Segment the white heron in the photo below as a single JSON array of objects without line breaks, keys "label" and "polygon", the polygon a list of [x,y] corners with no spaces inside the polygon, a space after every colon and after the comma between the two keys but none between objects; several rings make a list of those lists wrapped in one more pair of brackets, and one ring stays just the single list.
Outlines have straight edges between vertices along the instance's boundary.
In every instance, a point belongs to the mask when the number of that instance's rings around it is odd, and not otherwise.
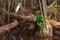
[{"label": "white heron", "polygon": [[18,3],[18,4],[15,11],[17,13],[21,7],[21,3]]}]

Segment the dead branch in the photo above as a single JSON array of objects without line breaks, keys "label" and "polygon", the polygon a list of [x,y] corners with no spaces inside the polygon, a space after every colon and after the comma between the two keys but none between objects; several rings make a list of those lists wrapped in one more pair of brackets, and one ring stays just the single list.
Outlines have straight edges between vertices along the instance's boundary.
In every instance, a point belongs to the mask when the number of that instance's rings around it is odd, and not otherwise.
[{"label": "dead branch", "polygon": [[60,22],[55,21],[53,20],[49,20],[49,23],[55,28],[60,28],[59,25],[60,27]]},{"label": "dead branch", "polygon": [[49,8],[54,5],[57,1],[58,0],[55,0],[51,5],[47,7],[47,9],[51,9]]},{"label": "dead branch", "polygon": [[27,16],[18,15],[17,13],[11,13],[11,16],[17,18],[17,19],[21,19],[21,18],[26,21],[33,21],[34,16],[35,15],[31,14]]},{"label": "dead branch", "polygon": [[18,21],[16,19],[15,21],[9,24],[3,25],[5,26],[0,27],[0,33],[1,33],[8,30],[17,26],[18,25]]},{"label": "dead branch", "polygon": [[49,23],[57,26],[58,25],[60,25],[60,22],[55,21],[53,20],[49,20]]}]

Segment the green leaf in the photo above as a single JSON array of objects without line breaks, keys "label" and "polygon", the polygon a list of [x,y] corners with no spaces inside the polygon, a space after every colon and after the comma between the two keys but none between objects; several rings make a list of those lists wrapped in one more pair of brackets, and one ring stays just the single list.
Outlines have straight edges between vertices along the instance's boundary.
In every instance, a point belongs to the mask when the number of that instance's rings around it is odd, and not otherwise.
[{"label": "green leaf", "polygon": [[44,18],[43,14],[38,15],[36,12],[34,19],[34,22],[40,27],[44,28],[45,26]]}]

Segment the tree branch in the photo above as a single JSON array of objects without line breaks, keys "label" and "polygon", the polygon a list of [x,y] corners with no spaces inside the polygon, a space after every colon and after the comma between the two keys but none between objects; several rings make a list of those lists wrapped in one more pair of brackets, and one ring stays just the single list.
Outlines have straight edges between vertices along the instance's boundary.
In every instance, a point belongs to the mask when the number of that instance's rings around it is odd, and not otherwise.
[{"label": "tree branch", "polygon": [[31,14],[27,16],[18,15],[17,13],[11,13],[12,18],[13,17],[21,20],[21,18],[26,21],[33,21],[34,17],[34,16],[35,15]]},{"label": "tree branch", "polygon": [[17,26],[18,25],[18,21],[16,19],[15,21],[9,24],[3,25],[5,26],[0,27],[0,33],[1,33],[8,30]]},{"label": "tree branch", "polygon": [[48,20],[51,25],[55,28],[60,28],[59,25],[60,27],[60,22],[59,22],[52,20]]},{"label": "tree branch", "polygon": [[54,5],[57,1],[58,0],[55,0],[51,5],[47,7],[47,9],[51,9],[49,8]]}]

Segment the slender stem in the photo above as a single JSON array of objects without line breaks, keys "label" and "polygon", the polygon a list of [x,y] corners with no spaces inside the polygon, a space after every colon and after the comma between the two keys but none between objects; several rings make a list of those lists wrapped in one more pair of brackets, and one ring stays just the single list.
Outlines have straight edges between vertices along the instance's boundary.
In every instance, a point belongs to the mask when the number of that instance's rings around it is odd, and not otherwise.
[{"label": "slender stem", "polygon": [[[10,9],[10,0],[8,0],[8,13],[9,11]],[[9,13],[8,14],[8,22],[9,24],[10,17],[10,13]]]},{"label": "slender stem", "polygon": [[39,0],[39,4],[41,12],[42,14],[42,8],[41,1]]},{"label": "slender stem", "polygon": [[[57,8],[55,8],[55,21],[57,21]],[[56,7],[57,5],[57,1],[55,5]],[[56,24],[56,23],[55,22],[55,24]]]}]

